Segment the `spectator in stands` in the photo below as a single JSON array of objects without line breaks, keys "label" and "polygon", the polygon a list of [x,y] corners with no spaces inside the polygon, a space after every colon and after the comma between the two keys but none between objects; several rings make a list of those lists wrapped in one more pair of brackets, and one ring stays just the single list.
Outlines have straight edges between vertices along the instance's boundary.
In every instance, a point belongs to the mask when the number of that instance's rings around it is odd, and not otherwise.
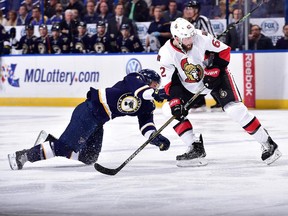
[{"label": "spectator in stands", "polygon": [[83,21],[88,24],[92,23],[96,23],[97,21],[97,17],[96,13],[94,9],[95,9],[95,2],[93,1],[88,1],[86,4],[86,13],[83,18]]},{"label": "spectator in stands", "polygon": [[115,11],[115,15],[110,19],[108,21],[108,30],[111,36],[111,37],[116,39],[121,33],[120,32],[120,26],[123,24],[128,24],[131,30],[131,34],[137,34],[136,26],[135,23],[132,22],[132,20],[125,16],[124,15],[124,5],[122,4],[117,4],[114,11]]},{"label": "spectator in stands", "polygon": [[[267,7],[268,7],[267,3],[263,4],[259,7],[249,16],[252,18],[263,18],[267,17]],[[232,5],[232,10],[237,9],[242,9],[240,10],[244,11],[244,6],[246,3],[246,1],[244,0],[233,1],[235,2],[237,2]],[[257,7],[257,1],[250,1],[250,10],[255,9],[253,8]],[[277,4],[279,4],[278,2],[277,0]]]},{"label": "spectator in stands", "polygon": [[33,0],[24,0],[22,4],[26,6],[28,15],[30,17],[32,17],[32,11],[34,7],[33,4]]},{"label": "spectator in stands", "polygon": [[35,53],[40,54],[51,54],[52,52],[51,42],[49,37],[48,32],[47,26],[46,24],[42,24],[40,25],[39,26],[39,31],[40,37],[37,38],[35,42],[34,49],[35,47]]},{"label": "spectator in stands", "polygon": [[[114,0],[100,0],[96,1],[96,3],[95,10],[98,15],[100,12],[100,5],[102,2],[106,2],[106,3],[108,7],[108,13],[113,13],[114,7]],[[118,1],[118,3],[122,3],[122,5],[124,1],[127,1],[125,0],[120,0],[122,1]]]},{"label": "spectator in stands", "polygon": [[85,8],[82,1],[80,0],[69,0],[69,4],[68,5],[65,9],[65,10],[70,9],[70,10],[74,9],[78,10],[79,16],[82,19],[84,17],[85,13]]},{"label": "spectator in stands", "polygon": [[[1,9],[0,11],[0,25],[5,26],[6,26],[7,20],[3,15],[3,11]],[[2,29],[2,28],[1,27],[1,29]]]},{"label": "spectator in stands", "polygon": [[107,24],[109,19],[112,19],[113,18],[113,14],[109,12],[108,8],[108,4],[104,1],[102,1],[99,5],[99,13],[97,13],[97,22],[102,21],[106,23],[104,24]]},{"label": "spectator in stands", "polygon": [[31,17],[29,17],[27,9],[25,5],[22,5],[19,7],[17,21],[17,25],[25,25],[29,24],[29,21]]},{"label": "spectator in stands", "polygon": [[78,33],[74,38],[73,42],[72,53],[88,53],[90,52],[91,42],[91,35],[88,33],[87,32],[86,23],[82,21],[80,22],[79,23],[77,28],[78,32]]},{"label": "spectator in stands", "polygon": [[49,19],[56,14],[56,6],[58,2],[58,0],[49,0],[45,9],[44,13]]},{"label": "spectator in stands", "polygon": [[18,45],[16,48],[16,50],[22,50],[22,54],[33,54],[35,51],[35,46],[37,37],[34,34],[34,25],[30,24],[27,24],[25,27],[25,32],[26,34],[20,38]]},{"label": "spectator in stands", "polygon": [[55,15],[54,15],[50,18],[51,24],[59,23],[62,22],[63,18],[64,18],[63,13],[63,7],[61,3],[57,3],[55,7],[55,11],[56,11]]},{"label": "spectator in stands", "polygon": [[170,22],[175,20],[176,18],[184,16],[183,15],[183,13],[181,11],[177,10],[177,4],[176,0],[170,0],[168,6],[168,10],[165,10],[163,13],[163,17],[166,21]]},{"label": "spectator in stands", "polygon": [[139,38],[136,36],[131,34],[130,32],[130,28],[128,24],[122,24],[120,28],[121,34],[122,35],[118,37],[116,43],[117,41],[117,47],[119,52],[124,53],[144,52],[144,49]]},{"label": "spectator in stands", "polygon": [[143,0],[128,0],[126,4],[124,5],[125,9],[125,16],[132,20],[136,22],[144,22],[149,21],[149,9],[147,3]]},{"label": "spectator in stands", "polygon": [[[167,40],[171,38],[170,27],[170,22],[166,21],[163,17],[163,12],[161,7],[160,6],[156,6],[154,9],[154,19],[150,24],[147,32],[148,34],[146,40],[146,51],[149,51],[148,47],[150,46],[150,50],[151,52],[155,52],[159,50],[160,47],[164,45]],[[160,45],[159,47],[155,46],[154,47],[152,41],[155,41],[155,43]],[[159,43],[156,42],[159,41]]]},{"label": "spectator in stands", "polygon": [[154,17],[154,10],[156,6],[157,6],[161,7],[162,11],[164,11],[168,9],[168,6],[169,0],[152,0],[151,6],[149,8],[150,13],[149,11],[149,13],[150,17]]},{"label": "spectator in stands", "polygon": [[41,12],[39,7],[37,6],[35,6],[32,11],[32,18],[31,16],[32,20],[30,22],[31,24],[36,25],[46,24],[47,25],[51,24],[51,21],[46,17],[48,16],[44,16],[44,21],[41,15]]},{"label": "spectator in stands", "polygon": [[104,21],[98,21],[96,29],[96,34],[94,34],[91,38],[91,47],[90,52],[97,53],[110,53],[114,52],[111,45],[111,40],[112,40],[109,34],[106,30],[106,25]]},{"label": "spectator in stands", "polygon": [[61,33],[66,34],[66,36],[70,39],[68,40],[73,41],[73,38],[76,34],[77,36],[77,24],[73,19],[73,14],[72,10],[69,9],[65,11],[64,18],[65,19],[60,22]]},{"label": "spectator in stands", "polygon": [[17,12],[13,10],[11,10],[8,12],[7,23],[6,21],[6,26],[16,26],[17,24]]},{"label": "spectator in stands", "polygon": [[267,50],[275,48],[273,46],[272,39],[266,36],[261,33],[261,27],[258,25],[255,24],[251,26],[251,33],[249,36],[249,49],[252,50]]},{"label": "spectator in stands", "polygon": [[[229,45],[231,48],[231,50],[244,50],[245,42],[245,26],[244,22],[238,23],[235,27],[230,29],[227,33],[225,39],[225,44]],[[232,13],[233,17],[232,19],[234,21],[226,27],[229,28],[243,17],[243,13],[241,9],[235,8]]]},{"label": "spectator in stands", "polygon": [[214,19],[226,19],[226,1],[224,0],[220,0],[217,8],[214,15]]},{"label": "spectator in stands", "polygon": [[76,22],[77,26],[79,22],[82,21],[79,15],[79,13],[77,9],[71,9],[72,11],[72,19]]},{"label": "spectator in stands", "polygon": [[283,26],[283,30],[284,36],[277,40],[275,48],[278,49],[288,49],[288,24],[286,24]]}]

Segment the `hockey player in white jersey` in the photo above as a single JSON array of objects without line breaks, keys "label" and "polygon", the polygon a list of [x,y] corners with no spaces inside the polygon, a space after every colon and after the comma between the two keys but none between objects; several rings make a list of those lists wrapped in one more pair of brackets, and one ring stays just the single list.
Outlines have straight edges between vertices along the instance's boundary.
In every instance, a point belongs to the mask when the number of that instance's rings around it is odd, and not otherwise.
[{"label": "hockey player in white jersey", "polygon": [[176,156],[177,166],[202,166],[208,164],[204,158],[206,154],[203,144],[202,135],[198,136],[194,135],[192,124],[187,118],[188,111],[184,107],[185,103],[204,86],[207,88],[201,94],[206,94],[211,93],[220,103],[223,109],[232,119],[240,124],[242,128],[251,135],[261,144],[263,149],[261,159],[267,164],[271,164],[281,156],[281,152],[278,149],[278,147],[256,117],[248,111],[247,107],[241,102],[242,100],[234,80],[227,67],[230,60],[230,47],[218,40],[208,33],[195,29],[191,23],[182,18],[177,18],[171,25],[171,33],[173,38],[167,42],[160,48],[157,59],[160,65],[160,71],[165,90],[169,97],[169,103],[172,113],[179,122],[173,128],[183,141],[189,147],[184,154]]}]

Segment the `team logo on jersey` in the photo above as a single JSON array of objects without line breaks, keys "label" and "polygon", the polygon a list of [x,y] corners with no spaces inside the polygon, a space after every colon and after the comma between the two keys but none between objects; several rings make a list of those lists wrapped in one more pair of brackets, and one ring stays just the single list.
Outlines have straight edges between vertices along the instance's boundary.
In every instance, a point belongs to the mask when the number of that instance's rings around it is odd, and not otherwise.
[{"label": "team logo on jersey", "polygon": [[181,60],[181,67],[185,74],[187,78],[186,77],[185,82],[191,83],[198,82],[203,78],[203,68],[198,64],[199,65],[194,65],[190,63],[189,63],[187,58]]},{"label": "team logo on jersey", "polygon": [[134,72],[140,72],[138,71],[142,70],[142,66],[139,60],[135,58],[133,58],[129,60],[126,65],[126,74],[128,74]]},{"label": "team logo on jersey", "polygon": [[219,90],[220,98],[226,98],[228,94],[227,91],[225,91],[222,89]]},{"label": "team logo on jersey", "polygon": [[122,95],[121,96],[117,102],[117,107],[119,112],[126,114],[130,114],[134,113],[138,111],[141,105],[142,101],[141,102],[140,98],[135,97],[132,95],[128,93]]},{"label": "team logo on jersey", "polygon": [[99,42],[100,43],[95,43],[94,45],[94,49],[96,52],[97,53],[104,53],[105,51],[105,47],[103,43]]}]

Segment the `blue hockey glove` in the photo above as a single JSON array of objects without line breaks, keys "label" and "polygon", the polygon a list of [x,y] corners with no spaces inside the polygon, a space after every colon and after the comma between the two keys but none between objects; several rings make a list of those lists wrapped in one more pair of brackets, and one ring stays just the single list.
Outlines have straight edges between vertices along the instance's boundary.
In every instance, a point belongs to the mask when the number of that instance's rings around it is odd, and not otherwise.
[{"label": "blue hockey glove", "polygon": [[209,89],[213,89],[217,87],[221,82],[221,79],[219,75],[220,75],[220,69],[218,68],[205,68],[204,71],[204,76],[205,74],[203,81],[204,85]]},{"label": "blue hockey glove", "polygon": [[[150,143],[153,145],[155,145],[159,147],[160,151],[165,151],[169,149],[170,145],[170,141],[165,137],[160,134],[154,138]],[[154,134],[152,133],[150,137]]]},{"label": "blue hockey glove", "polygon": [[159,32],[155,31],[157,32],[152,32],[151,34],[152,36],[159,37],[160,36],[160,32]]},{"label": "blue hockey glove", "polygon": [[188,110],[185,109],[183,104],[181,100],[182,99],[177,98],[175,98],[171,100],[170,99],[169,104],[171,109],[171,113],[178,121],[182,121],[188,114]]},{"label": "blue hockey glove", "polygon": [[156,89],[152,95],[154,99],[158,102],[162,102],[166,99],[168,99],[168,95],[166,93],[164,89]]}]

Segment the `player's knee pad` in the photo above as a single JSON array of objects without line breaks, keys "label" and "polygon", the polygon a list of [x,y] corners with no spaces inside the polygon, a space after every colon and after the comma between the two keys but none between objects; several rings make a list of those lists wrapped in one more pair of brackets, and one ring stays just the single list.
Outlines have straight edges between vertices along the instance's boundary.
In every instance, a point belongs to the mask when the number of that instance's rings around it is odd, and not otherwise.
[{"label": "player's knee pad", "polygon": [[249,123],[255,116],[250,113],[245,105],[241,102],[231,102],[224,106],[224,110],[230,118],[237,122],[243,127]]}]

